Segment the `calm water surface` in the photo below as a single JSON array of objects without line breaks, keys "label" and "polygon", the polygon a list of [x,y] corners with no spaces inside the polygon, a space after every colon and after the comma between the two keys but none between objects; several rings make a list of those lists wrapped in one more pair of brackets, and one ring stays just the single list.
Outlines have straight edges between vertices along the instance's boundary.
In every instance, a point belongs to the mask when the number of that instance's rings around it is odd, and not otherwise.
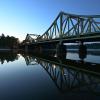
[{"label": "calm water surface", "polygon": [[[96,76],[75,70],[69,69],[68,65],[65,69],[64,67],[47,62],[33,56],[17,54],[18,53],[0,53],[0,96],[0,100],[68,100],[72,99],[91,100],[100,100],[100,76]],[[88,54],[86,58],[82,59],[85,61],[91,62],[98,63],[100,64],[100,55],[98,55]],[[78,52],[69,52],[66,54],[66,58],[71,59],[79,60],[80,59],[77,53]]]}]

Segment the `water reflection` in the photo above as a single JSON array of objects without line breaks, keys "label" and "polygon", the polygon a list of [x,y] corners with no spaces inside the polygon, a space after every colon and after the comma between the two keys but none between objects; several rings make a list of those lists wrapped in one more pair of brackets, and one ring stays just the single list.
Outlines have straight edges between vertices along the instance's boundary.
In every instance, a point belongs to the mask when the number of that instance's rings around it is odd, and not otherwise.
[{"label": "water reflection", "polygon": [[5,60],[8,64],[9,61],[14,62],[12,61],[18,60],[18,59],[19,55],[18,57],[17,53],[13,53],[10,51],[6,52],[8,51],[3,51],[1,52],[0,50],[0,60],[1,64],[4,64]]},{"label": "water reflection", "polygon": [[[0,91],[3,95],[5,98],[4,94],[5,94],[7,90],[8,96],[6,97],[9,97],[9,95],[14,96],[14,98],[18,97],[27,98],[31,98],[34,96],[36,96],[36,98],[41,97],[39,98],[40,100],[43,95],[44,98],[44,92],[51,95],[45,95],[49,98],[50,98],[52,94],[55,94],[51,97],[58,99],[56,100],[66,100],[61,98],[63,97],[64,98],[66,97],[67,99],[68,94],[71,95],[75,94],[76,95],[83,95],[87,96],[88,94],[92,99],[91,94],[96,97],[100,97],[100,75],[99,68],[100,64],[92,63],[79,60],[75,60],[67,59],[65,57],[62,59],[61,59],[58,57],[57,57],[55,52],[46,52],[45,55],[36,54],[25,52],[20,52],[21,55],[23,55],[19,57],[18,53],[5,52],[3,53],[4,52],[0,53],[0,59],[3,59],[4,62],[8,60],[8,62],[11,61],[17,60],[18,58],[18,62],[9,64],[5,64],[9,67],[2,68],[1,66],[0,73],[0,80],[1,84],[0,85],[1,91]],[[30,65],[36,67],[29,67]],[[16,99],[19,100],[24,100],[22,99]],[[66,94],[64,95],[62,97],[62,94]],[[10,93],[9,90],[12,90]],[[6,99],[1,99],[4,100],[8,100]],[[11,66],[15,66],[14,67],[10,67]],[[38,99],[34,99],[34,100],[38,100]],[[51,90],[48,89],[52,88]],[[17,64],[16,66],[14,65]],[[23,95],[18,95],[21,94]],[[9,99],[12,100],[14,99]],[[26,66],[25,64],[26,62]]]},{"label": "water reflection", "polygon": [[42,67],[46,70],[48,74],[51,78],[59,90],[64,93],[65,92],[80,91],[89,91],[91,92],[100,94],[100,90],[99,92],[100,86],[100,79],[94,79],[96,78],[92,76],[81,72],[79,71],[75,71],[71,69],[67,68],[64,68],[60,66],[54,65],[56,64],[53,64],[43,61],[40,60],[39,65],[40,63]]},{"label": "water reflection", "polygon": [[[100,56],[100,49],[87,49],[87,53],[85,54],[90,55]],[[73,53],[79,53],[78,49],[69,49],[66,51]],[[86,57],[87,57],[87,56],[86,55]]]},{"label": "water reflection", "polygon": [[52,57],[52,60],[50,56],[45,56],[45,57],[43,56],[39,57],[35,55],[34,57],[33,54],[24,54],[24,53],[22,54],[25,59],[27,65],[31,65],[32,61],[34,64],[38,64],[37,63],[41,65],[50,77],[54,83],[57,88],[63,93],[77,91],[82,91],[80,92],[84,91],[97,94],[98,95],[100,95],[100,80],[99,76],[92,75],[88,73],[78,70],[72,70],[74,69],[70,68],[70,65],[68,65],[72,63],[72,65],[77,66],[83,65],[83,67],[86,67],[85,64],[93,67],[92,64],[87,64],[82,62],[82,64],[80,64],[80,62],[77,63],[70,60],[69,62],[68,59],[66,65],[64,62],[66,61],[63,61],[60,59],[57,60],[55,57]]}]

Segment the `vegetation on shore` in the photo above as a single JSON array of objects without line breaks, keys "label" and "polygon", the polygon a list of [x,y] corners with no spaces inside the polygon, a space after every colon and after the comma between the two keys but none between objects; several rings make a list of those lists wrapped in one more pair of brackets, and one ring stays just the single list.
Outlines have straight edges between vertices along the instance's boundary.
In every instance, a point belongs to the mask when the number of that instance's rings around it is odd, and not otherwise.
[{"label": "vegetation on shore", "polygon": [[7,35],[6,37],[3,33],[0,37],[0,49],[5,48],[5,49],[9,49],[18,48],[19,43],[19,39],[15,37]]}]

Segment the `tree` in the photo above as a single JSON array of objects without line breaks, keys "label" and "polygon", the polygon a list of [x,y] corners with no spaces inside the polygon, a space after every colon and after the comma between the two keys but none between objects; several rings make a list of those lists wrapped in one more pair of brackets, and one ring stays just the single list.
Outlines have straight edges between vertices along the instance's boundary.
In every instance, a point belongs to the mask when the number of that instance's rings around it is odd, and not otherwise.
[{"label": "tree", "polygon": [[9,36],[9,35],[5,37],[5,35],[3,33],[0,37],[0,47],[3,48],[18,48],[19,43],[19,39],[12,36]]}]

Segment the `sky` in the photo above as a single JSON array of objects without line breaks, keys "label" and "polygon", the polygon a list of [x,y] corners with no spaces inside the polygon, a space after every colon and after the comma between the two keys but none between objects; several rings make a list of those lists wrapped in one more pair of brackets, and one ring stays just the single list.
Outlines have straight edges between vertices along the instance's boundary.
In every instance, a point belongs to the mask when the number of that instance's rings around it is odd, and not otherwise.
[{"label": "sky", "polygon": [[3,32],[5,35],[14,36],[20,39],[21,40],[25,39],[25,37],[27,33],[31,34],[35,34],[42,35],[49,27],[61,10],[67,13],[77,14],[86,15],[100,15],[100,0],[0,0],[0,36]]}]

